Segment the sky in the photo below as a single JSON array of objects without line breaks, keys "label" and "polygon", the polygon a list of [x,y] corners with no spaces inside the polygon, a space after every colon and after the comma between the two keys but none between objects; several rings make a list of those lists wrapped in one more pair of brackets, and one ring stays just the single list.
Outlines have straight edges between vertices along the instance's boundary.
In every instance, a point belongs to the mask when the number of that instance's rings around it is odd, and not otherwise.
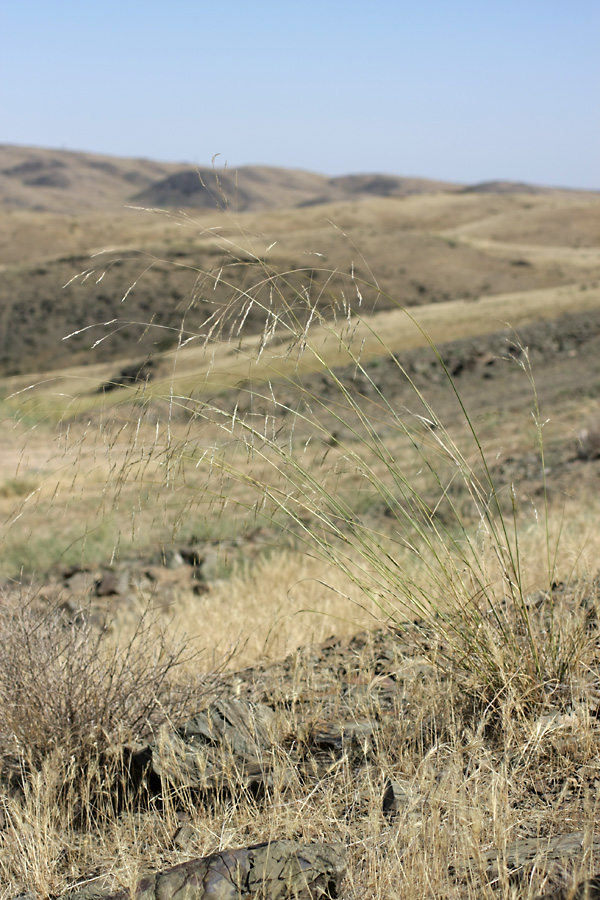
[{"label": "sky", "polygon": [[596,0],[368,0],[253,0],[168,0],[101,0],[3,0],[0,11],[0,143],[31,145],[208,165],[213,158],[228,165],[263,164],[305,169],[331,175],[359,172],[381,172],[473,183],[493,179],[528,181],[542,184],[600,189],[600,3]]}]

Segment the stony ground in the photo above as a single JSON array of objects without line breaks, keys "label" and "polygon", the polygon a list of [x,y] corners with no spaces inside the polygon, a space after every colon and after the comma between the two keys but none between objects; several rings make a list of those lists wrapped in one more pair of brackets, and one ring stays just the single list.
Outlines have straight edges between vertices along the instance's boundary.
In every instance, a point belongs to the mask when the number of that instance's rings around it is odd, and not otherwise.
[{"label": "stony ground", "polygon": [[[530,597],[530,615],[542,627],[551,604],[555,614],[576,616],[585,630],[585,658],[568,691],[549,684],[545,702],[519,706],[504,698],[483,695],[475,682],[450,663],[449,644],[443,633],[421,622],[363,632],[348,639],[332,637],[322,645],[302,647],[285,659],[228,672],[214,679],[196,716],[164,728],[148,743],[126,747],[125,806],[116,805],[116,830],[135,818],[134,840],[145,842],[137,871],[165,873],[141,883],[139,897],[175,898],[186,883],[189,898],[254,897],[255,891],[226,878],[225,871],[252,872],[259,864],[236,850],[266,841],[273,846],[273,859],[263,865],[262,889],[267,897],[357,896],[534,897],[600,871],[600,838],[594,828],[600,787],[597,586],[593,582]],[[120,861],[103,858],[97,824],[90,829],[75,825],[70,835],[71,850],[55,859],[55,882],[79,890],[81,900],[107,896],[128,881]],[[5,861],[18,839],[14,777],[10,803],[5,803],[0,853]],[[114,573],[103,573],[96,582],[97,601],[105,600]],[[298,871],[297,857],[312,859],[308,882],[304,862]],[[93,573],[62,573],[66,582]],[[34,897],[44,897],[33,885],[21,884]],[[273,874],[272,865],[283,866],[287,876]],[[73,616],[72,606],[64,603],[64,616]],[[204,862],[200,856],[229,853]]]}]

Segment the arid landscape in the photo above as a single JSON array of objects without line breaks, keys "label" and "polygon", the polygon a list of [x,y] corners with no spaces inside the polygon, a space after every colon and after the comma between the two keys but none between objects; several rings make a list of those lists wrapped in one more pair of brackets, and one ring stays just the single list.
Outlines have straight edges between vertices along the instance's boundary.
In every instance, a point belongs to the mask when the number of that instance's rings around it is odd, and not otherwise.
[{"label": "arid landscape", "polygon": [[0,898],[187,898],[479,898],[596,897],[598,882],[569,894],[570,887],[600,874],[600,705],[599,557],[600,477],[600,193],[507,182],[460,184],[376,174],[333,177],[269,167],[212,168],[0,145],[0,511],[2,515],[0,638]]}]

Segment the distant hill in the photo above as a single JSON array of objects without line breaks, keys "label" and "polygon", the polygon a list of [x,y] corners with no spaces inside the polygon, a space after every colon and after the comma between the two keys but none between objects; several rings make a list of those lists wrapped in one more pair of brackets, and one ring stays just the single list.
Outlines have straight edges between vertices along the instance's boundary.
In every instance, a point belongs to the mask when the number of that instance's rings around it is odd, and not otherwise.
[{"label": "distant hill", "polygon": [[[467,186],[381,174],[357,174],[336,177],[266,166],[213,169],[65,151],[0,145],[0,377],[73,365],[159,356],[180,340],[182,321],[189,337],[220,321],[223,335],[239,338],[264,332],[266,311],[287,304],[294,311],[299,298],[313,297],[319,311],[330,314],[332,296],[366,310],[464,302],[475,304],[486,297],[553,290],[581,284],[581,302],[587,301],[600,282],[600,193],[557,191],[504,181]],[[154,209],[184,210],[184,215],[155,214]],[[226,206],[236,214],[224,218],[217,209]]]},{"label": "distant hill", "polygon": [[550,192],[559,189],[554,189],[523,182],[517,182],[497,180],[475,183],[462,188],[462,193],[479,193],[502,194],[514,193],[525,194],[541,194]]},{"label": "distant hill", "polygon": [[347,175],[333,178],[311,172],[259,165],[217,169],[174,163],[162,163],[144,159],[121,158],[90,153],[0,144],[0,207],[15,209],[74,214],[120,208],[129,204],[153,207],[211,209],[228,207],[240,212],[290,207],[299,207],[352,199],[362,196],[398,196],[459,190],[462,186],[440,181],[376,174]]},{"label": "distant hill", "polygon": [[125,205],[134,194],[181,168],[178,164],[159,163],[143,159],[127,159],[88,153],[5,145],[0,145],[0,207],[16,209],[75,214],[113,209]]},{"label": "distant hill", "polygon": [[437,180],[376,173],[354,174],[332,177],[300,170],[257,165],[228,168],[195,167],[184,163],[163,163],[146,159],[122,158],[91,153],[0,144],[0,208],[76,215],[104,211],[117,211],[128,205],[158,208],[181,208],[210,210],[228,208],[236,212],[255,212],[272,209],[294,208],[373,197],[402,197],[440,193],[543,194],[557,189],[517,182],[495,181],[466,185]]},{"label": "distant hill", "polygon": [[329,178],[318,174],[297,170],[260,166],[245,166],[235,170],[226,170],[216,173],[210,169],[183,169],[144,189],[135,196],[136,201],[143,205],[163,207],[214,208],[218,206],[229,206],[240,212],[289,207],[298,207],[350,200],[362,196],[400,197],[417,194],[459,190],[461,186],[446,182],[377,174],[352,175]]}]

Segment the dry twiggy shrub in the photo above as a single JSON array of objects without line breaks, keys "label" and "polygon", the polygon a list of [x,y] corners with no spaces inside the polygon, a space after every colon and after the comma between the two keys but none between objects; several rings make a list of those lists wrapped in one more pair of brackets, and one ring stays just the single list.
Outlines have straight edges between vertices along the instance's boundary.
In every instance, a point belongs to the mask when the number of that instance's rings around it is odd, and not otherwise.
[{"label": "dry twiggy shrub", "polygon": [[57,605],[45,606],[35,602],[35,598],[3,597],[0,609],[0,640],[3,650],[0,659],[0,750],[37,769],[46,758],[56,754],[75,763],[80,772],[84,772],[106,751],[124,741],[141,739],[165,721],[177,721],[200,705],[210,679],[177,679],[178,672],[192,657],[185,642],[168,640],[165,626],[159,627],[148,609],[142,614],[135,629],[122,646],[113,640],[108,630],[92,623],[85,613],[71,620]]}]

